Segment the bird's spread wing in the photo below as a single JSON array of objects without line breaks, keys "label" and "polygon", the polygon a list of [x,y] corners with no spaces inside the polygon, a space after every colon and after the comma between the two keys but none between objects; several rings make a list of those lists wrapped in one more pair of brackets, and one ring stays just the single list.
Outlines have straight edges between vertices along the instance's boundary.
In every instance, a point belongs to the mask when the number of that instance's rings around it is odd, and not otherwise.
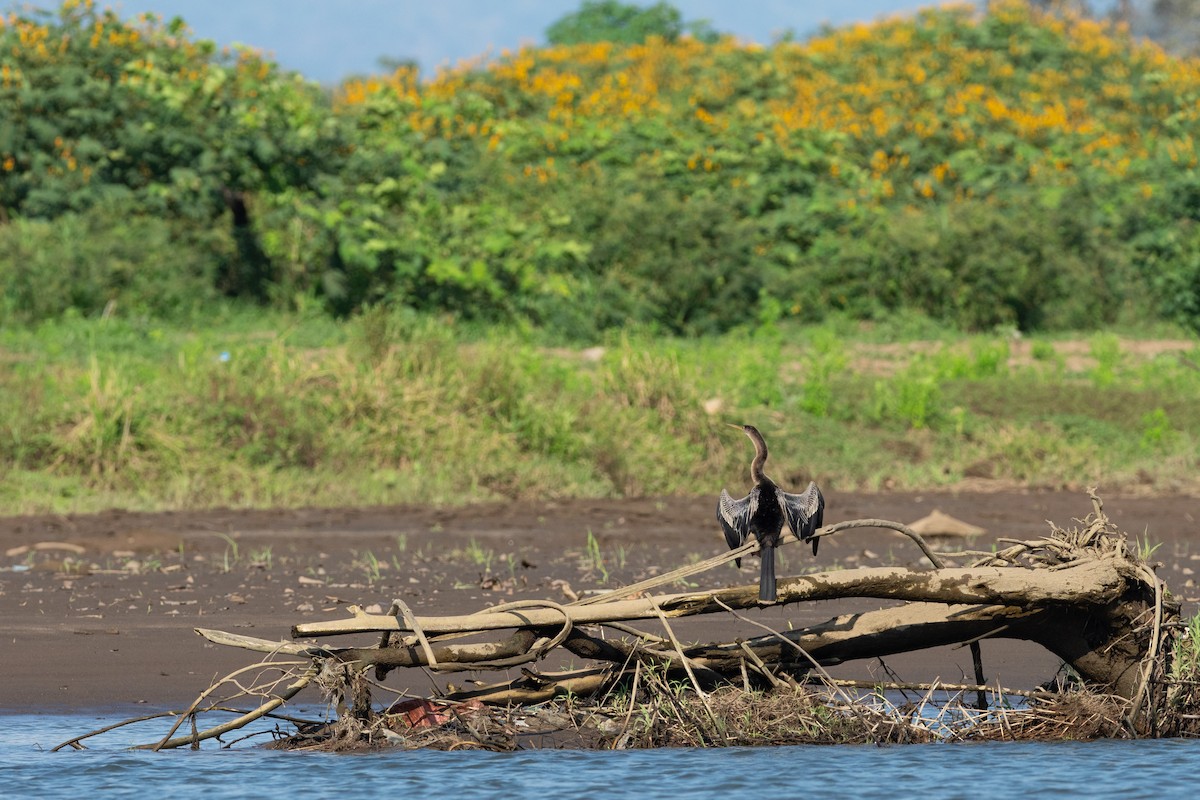
[{"label": "bird's spread wing", "polygon": [[802,541],[811,541],[814,556],[817,552],[819,538],[813,538],[813,534],[823,526],[824,499],[815,482],[811,482],[802,494],[780,493],[789,528]]},{"label": "bird's spread wing", "polygon": [[[717,510],[717,517],[721,524],[726,541],[730,549],[735,549],[745,543],[750,534],[749,525],[757,505],[758,493],[754,490],[746,497],[736,500],[729,495],[726,490],[722,489]],[[740,559],[737,560],[738,566],[740,566]]]}]

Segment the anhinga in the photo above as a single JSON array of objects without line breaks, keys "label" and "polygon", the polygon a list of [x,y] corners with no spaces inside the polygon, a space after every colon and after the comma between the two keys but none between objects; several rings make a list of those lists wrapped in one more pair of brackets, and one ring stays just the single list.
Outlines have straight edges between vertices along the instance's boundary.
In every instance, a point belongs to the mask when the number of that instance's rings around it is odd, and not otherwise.
[{"label": "anhinga", "polygon": [[768,455],[767,446],[758,430],[753,425],[730,425],[745,431],[754,444],[756,453],[751,465],[751,477],[755,484],[746,497],[735,500],[722,488],[717,514],[730,550],[743,545],[752,534],[759,541],[761,550],[760,601],[773,602],[776,598],[775,555],[784,522],[800,541],[811,541],[813,554],[817,553],[819,539],[812,536],[822,526],[824,499],[817,485],[812,481],[802,494],[792,494],[782,491],[762,470]]}]

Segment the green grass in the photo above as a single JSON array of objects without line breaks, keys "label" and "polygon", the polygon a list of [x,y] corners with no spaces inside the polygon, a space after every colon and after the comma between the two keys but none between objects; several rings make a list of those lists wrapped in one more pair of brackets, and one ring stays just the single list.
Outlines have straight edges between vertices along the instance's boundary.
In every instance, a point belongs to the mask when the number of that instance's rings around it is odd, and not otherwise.
[{"label": "green grass", "polygon": [[483,546],[473,537],[469,541],[465,549],[464,554],[466,559],[480,570],[483,575],[490,575],[492,563],[496,556],[495,552],[490,548]]},{"label": "green grass", "polygon": [[771,475],[790,486],[814,477],[831,489],[947,488],[973,477],[1052,487],[1097,484],[1110,491],[1136,485],[1168,490],[1196,489],[1200,380],[1200,349],[1140,356],[1114,335],[1080,333],[1082,362],[1062,356],[1063,338],[1035,339],[1018,358],[1007,334],[966,336],[909,321],[864,327],[836,321],[820,327],[765,327],[711,338],[671,339],[634,332],[609,337],[598,360],[537,337],[500,329],[461,331],[446,320],[374,310],[346,321],[240,312],[229,307],[198,329],[135,321],[67,319],[35,328],[0,330],[0,513],[92,511],[114,507],[137,509],[415,503],[455,504],[499,499],[707,494],[746,483],[750,444],[722,422],[755,423],[772,445]]},{"label": "green grass", "polygon": [[352,551],[355,557],[353,564],[362,571],[368,584],[373,585],[381,580],[382,576],[382,571],[387,567],[386,563],[380,561],[369,549],[360,554],[356,551]]},{"label": "green grass", "polygon": [[602,584],[608,582],[609,576],[609,571],[598,541],[590,529],[587,531],[586,550],[586,565],[592,572],[598,575]]},{"label": "green grass", "polygon": [[221,571],[227,573],[239,563],[239,546],[237,540],[224,533],[217,534],[226,541],[226,547],[223,554],[221,566]]}]

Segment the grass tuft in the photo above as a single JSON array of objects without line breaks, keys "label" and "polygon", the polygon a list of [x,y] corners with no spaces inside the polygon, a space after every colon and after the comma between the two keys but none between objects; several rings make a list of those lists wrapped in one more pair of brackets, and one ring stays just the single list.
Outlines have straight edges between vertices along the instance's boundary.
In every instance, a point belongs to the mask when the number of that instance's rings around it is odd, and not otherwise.
[{"label": "grass tuft", "polygon": [[551,348],[499,329],[467,335],[429,318],[374,308],[338,326],[301,316],[220,314],[202,331],[114,320],[66,320],[0,334],[0,458],[9,467],[0,492],[0,513],[85,512],[120,506],[132,509],[470,502],[540,498],[709,494],[746,480],[747,444],[721,423],[753,422],[767,435],[777,476],[792,484],[814,477],[832,488],[938,488],[981,477],[1005,484],[1057,487],[1102,483],[1107,489],[1195,490],[1200,408],[1186,400],[1200,393],[1195,343],[1168,351],[1104,333],[1078,346],[1055,339],[1018,350],[1006,337],[945,335],[937,341],[880,342],[880,332],[837,324],[799,329],[773,322],[763,335],[742,332],[700,340],[621,336],[594,352]]}]

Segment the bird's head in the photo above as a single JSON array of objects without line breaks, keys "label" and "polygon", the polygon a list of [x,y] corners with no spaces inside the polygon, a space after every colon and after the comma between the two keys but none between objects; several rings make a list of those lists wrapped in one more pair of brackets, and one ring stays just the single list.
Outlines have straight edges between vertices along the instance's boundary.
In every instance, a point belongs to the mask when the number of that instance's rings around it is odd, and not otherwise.
[{"label": "bird's head", "polygon": [[758,430],[752,425],[745,424],[725,423],[729,426],[740,430],[752,437],[756,434],[758,434]]},{"label": "bird's head", "polygon": [[754,463],[758,466],[754,470],[755,480],[758,480],[761,476],[761,466],[767,457],[767,446],[762,436],[756,427],[746,424],[740,424],[726,423],[733,427],[740,429],[748,436],[754,445],[756,453],[756,459]]}]

